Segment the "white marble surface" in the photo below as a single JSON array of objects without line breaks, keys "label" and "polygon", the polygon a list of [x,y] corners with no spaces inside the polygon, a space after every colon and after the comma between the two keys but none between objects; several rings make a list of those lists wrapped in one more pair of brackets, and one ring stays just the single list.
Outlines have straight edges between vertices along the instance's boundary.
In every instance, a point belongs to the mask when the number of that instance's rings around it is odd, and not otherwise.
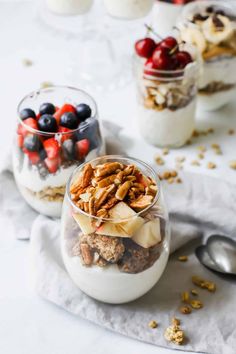
[{"label": "white marble surface", "polygon": [[[150,354],[154,353],[165,354],[173,352],[123,337],[107,331],[75,317],[42,300],[32,291],[29,273],[28,243],[15,240],[11,222],[3,225],[0,214],[0,277],[1,281],[0,294],[0,352],[6,354],[43,354],[62,354],[66,353],[101,354],[134,354],[141,353]],[[53,33],[49,34],[33,20],[31,7],[28,3],[22,4],[6,1],[0,3],[0,41],[1,45],[0,68],[0,91],[1,113],[0,120],[1,124],[0,135],[0,162],[4,159],[5,153],[10,146],[12,133],[15,126],[16,112],[16,105],[23,95],[38,87],[42,81],[50,81],[54,83],[66,84],[70,83],[65,76],[65,63],[68,59],[67,55],[60,45],[60,39],[56,38]],[[226,133],[229,128],[236,128],[235,105],[231,104],[225,109],[209,116],[203,115],[199,116],[198,127],[215,127],[217,133],[209,138],[213,142],[222,143],[223,156],[214,156],[212,152],[207,152],[206,161],[216,161],[218,169],[210,171],[203,167],[199,168],[191,166],[190,162],[197,154],[196,145],[210,145],[203,136],[194,146],[174,151],[167,157],[168,163],[172,166],[175,156],[187,156],[186,169],[193,170],[236,181],[236,173],[228,168],[228,161],[236,158],[235,154],[236,148],[235,136],[229,137]],[[134,88],[132,84],[113,93],[105,92],[92,92],[98,103],[101,117],[109,119],[122,125],[126,128],[123,141],[129,153],[151,162],[154,155],[158,150],[146,145],[138,135],[135,117],[135,97]],[[22,64],[22,58],[28,58],[33,60],[34,66],[26,68]],[[128,137],[130,133],[138,139],[136,145],[131,145]]]}]

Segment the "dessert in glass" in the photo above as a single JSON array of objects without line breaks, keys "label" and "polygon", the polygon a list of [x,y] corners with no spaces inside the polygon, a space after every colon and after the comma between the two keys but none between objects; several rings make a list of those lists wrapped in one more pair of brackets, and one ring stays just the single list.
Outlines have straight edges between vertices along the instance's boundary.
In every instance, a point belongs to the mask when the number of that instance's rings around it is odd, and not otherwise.
[{"label": "dessert in glass", "polygon": [[201,109],[210,111],[215,110],[225,105],[235,97],[236,77],[236,9],[232,2],[218,1],[198,1],[187,5],[184,9],[178,26],[180,31],[180,38],[186,42],[195,45],[201,55],[202,61],[202,68],[199,83],[199,104]]},{"label": "dessert in glass", "polygon": [[61,246],[64,263],[69,274],[73,281],[83,292],[96,299],[104,302],[116,304],[131,301],[143,295],[153,287],[162,275],[168,261],[170,237],[168,215],[157,175],[153,169],[140,160],[111,155],[95,159],[78,167],[74,172],[68,182],[63,206],[61,230]]},{"label": "dessert in glass", "polygon": [[157,43],[153,38],[147,37],[136,42],[135,46],[134,65],[134,72],[136,81],[138,101],[138,121],[141,134],[147,142],[153,145],[161,147],[179,147],[185,144],[192,134],[195,127],[195,115],[196,107],[198,66],[193,56],[194,52],[190,53],[184,43],[178,44],[175,38],[170,36]]},{"label": "dessert in glass", "polygon": [[56,14],[61,15],[74,15],[83,14],[90,10],[91,7],[93,3],[93,0],[43,0],[46,1],[46,5],[50,11],[51,11]]},{"label": "dessert in glass", "polygon": [[14,139],[12,158],[13,156],[13,169],[16,182],[21,193],[30,206],[40,213],[53,217],[59,217],[61,213],[61,209],[64,196],[66,183],[69,177],[76,166],[91,159],[104,154],[104,145],[99,124],[96,102],[85,92],[75,88],[60,86],[34,91],[22,99],[18,106],[18,118],[16,132]]},{"label": "dessert in glass", "polygon": [[154,2],[154,0],[104,0],[104,4],[108,13],[112,16],[123,19],[135,19],[146,16],[151,10],[153,6]]}]

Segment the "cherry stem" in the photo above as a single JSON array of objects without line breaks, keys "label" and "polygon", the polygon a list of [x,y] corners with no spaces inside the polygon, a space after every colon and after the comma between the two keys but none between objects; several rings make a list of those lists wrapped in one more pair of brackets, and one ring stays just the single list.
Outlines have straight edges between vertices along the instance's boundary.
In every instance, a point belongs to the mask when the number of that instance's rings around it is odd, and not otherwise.
[{"label": "cherry stem", "polygon": [[152,27],[146,24],[145,25],[145,26],[147,30],[147,34],[148,36],[149,32],[153,33],[158,39],[163,40],[163,38],[162,38],[154,31]]},{"label": "cherry stem", "polygon": [[169,53],[170,55],[174,54],[177,49],[178,49],[179,45],[178,43],[174,48],[171,49]]}]

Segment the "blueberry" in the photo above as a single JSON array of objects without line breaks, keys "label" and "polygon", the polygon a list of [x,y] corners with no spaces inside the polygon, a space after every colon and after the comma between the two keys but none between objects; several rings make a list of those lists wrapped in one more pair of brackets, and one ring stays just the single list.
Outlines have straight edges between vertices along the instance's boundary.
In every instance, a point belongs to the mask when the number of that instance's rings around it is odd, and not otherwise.
[{"label": "blueberry", "polygon": [[76,133],[77,140],[88,139],[90,142],[90,151],[94,149],[95,149],[101,145],[101,136],[99,126],[97,119],[91,117],[91,118],[86,119],[86,121],[80,123],[79,128],[79,129]]},{"label": "blueberry", "polygon": [[46,132],[56,132],[57,130],[57,122],[55,118],[51,115],[47,114],[45,114],[41,116],[38,121],[38,126],[41,131]]},{"label": "blueberry", "polygon": [[55,112],[55,106],[53,104],[49,103],[42,103],[44,104],[40,105],[39,111],[40,115],[49,114],[53,115]]},{"label": "blueberry", "polygon": [[69,160],[73,160],[76,159],[75,148],[75,146],[73,140],[69,139],[68,139],[64,141],[62,145],[63,153],[64,153],[64,157]]},{"label": "blueberry", "polygon": [[34,151],[39,151],[42,146],[42,144],[38,136],[36,135],[29,135],[25,137],[24,142],[24,147],[29,151],[36,152]]},{"label": "blueberry", "polygon": [[42,161],[47,158],[47,154],[45,150],[43,148],[39,150],[39,154],[40,158]]},{"label": "blueberry", "polygon": [[74,113],[70,112],[67,112],[63,114],[60,119],[60,125],[66,127],[70,129],[76,129],[78,127],[79,121],[77,117]]},{"label": "blueberry", "polygon": [[23,121],[24,120],[28,118],[34,118],[34,119],[36,118],[36,114],[35,113],[32,109],[27,108],[20,111],[20,117]]},{"label": "blueberry", "polygon": [[86,104],[82,103],[76,106],[76,112],[77,116],[81,122],[85,120],[90,117],[91,117],[92,112],[90,107]]}]

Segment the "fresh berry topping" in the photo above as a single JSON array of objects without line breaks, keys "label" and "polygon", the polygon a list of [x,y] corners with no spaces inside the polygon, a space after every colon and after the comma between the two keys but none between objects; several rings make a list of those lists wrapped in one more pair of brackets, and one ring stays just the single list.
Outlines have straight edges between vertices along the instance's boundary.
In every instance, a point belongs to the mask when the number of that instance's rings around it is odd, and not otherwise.
[{"label": "fresh berry topping", "polygon": [[76,106],[76,112],[77,116],[81,122],[85,120],[90,117],[91,117],[92,113],[91,108],[86,104],[82,103]]},{"label": "fresh berry topping", "polygon": [[159,43],[158,48],[164,48],[169,50],[170,51],[174,50],[176,47],[176,49],[178,48],[178,44],[177,40],[173,37],[169,36],[170,37],[167,37]]},{"label": "fresh berry topping", "polygon": [[52,173],[56,173],[56,172],[58,169],[60,165],[61,161],[59,156],[57,157],[56,157],[52,159],[46,158],[44,161],[47,167],[49,172]]},{"label": "fresh berry topping", "polygon": [[152,58],[153,63],[157,70],[172,70],[173,66],[174,66],[172,60],[171,56],[169,54],[169,49],[165,48],[162,48],[158,47],[154,52]]},{"label": "fresh berry topping", "polygon": [[56,132],[57,130],[57,122],[55,118],[51,115],[47,114],[45,114],[41,116],[38,121],[38,126],[40,130],[40,131],[47,132]]},{"label": "fresh berry topping", "polygon": [[97,119],[90,117],[85,122],[81,122],[79,126],[79,131],[76,132],[77,141],[78,140],[88,139],[90,142],[90,150],[92,150],[100,146],[101,142],[101,136],[99,126]]},{"label": "fresh berry topping", "polygon": [[79,122],[78,117],[74,114],[76,113],[69,112],[67,112],[63,114],[60,119],[60,125],[64,127],[66,127],[70,129],[76,129],[78,126]]},{"label": "fresh berry topping", "polygon": [[45,140],[43,143],[44,148],[47,154],[47,156],[49,159],[53,159],[59,155],[60,147],[58,143],[54,138],[52,138]]},{"label": "fresh berry topping", "polygon": [[147,58],[151,57],[152,54],[156,47],[156,44],[154,40],[150,38],[143,38],[145,39],[138,40],[135,44],[135,48],[137,55],[141,56],[139,57]]},{"label": "fresh berry topping", "polygon": [[85,139],[78,141],[76,144],[78,155],[79,159],[83,159],[87,155],[89,151],[90,143],[88,139]]},{"label": "fresh berry topping", "polygon": [[[38,126],[36,120],[32,118],[28,118],[24,120],[24,124],[21,124],[21,122],[18,126],[17,133],[21,135],[25,136],[29,133],[30,129],[30,128],[34,130],[37,130],[38,128]],[[25,125],[29,127],[29,128],[25,127]]]},{"label": "fresh berry topping", "polygon": [[150,58],[145,62],[144,69],[144,74],[151,76],[155,76],[155,70],[157,70],[157,67],[155,66],[152,58]]},{"label": "fresh berry topping", "polygon": [[67,112],[77,113],[76,112],[75,107],[73,105],[69,104],[64,104],[63,106],[54,113],[54,116],[57,121],[58,125],[60,124],[60,119],[63,114]]},{"label": "fresh berry topping", "polygon": [[32,109],[27,108],[20,111],[20,116],[21,120],[24,120],[28,118],[36,118],[36,114],[35,113]]},{"label": "fresh berry topping", "polygon": [[42,103],[44,104],[40,105],[39,111],[40,115],[49,114],[53,115],[55,112],[55,106],[51,103]]},{"label": "fresh berry topping", "polygon": [[178,51],[180,52],[176,53],[175,57],[177,61],[177,65],[178,69],[182,69],[186,67],[186,65],[192,62],[193,61],[191,56],[188,52],[184,51]]},{"label": "fresh berry topping", "polygon": [[45,150],[42,148],[43,149],[39,150],[39,154],[40,158],[41,161],[45,160],[47,158],[47,154]]},{"label": "fresh berry topping", "polygon": [[69,160],[75,160],[76,158],[75,148],[75,144],[74,144],[73,140],[69,139],[67,140],[65,140],[62,145],[63,153],[65,158]]},{"label": "fresh berry topping", "polygon": [[19,148],[22,148],[23,147],[24,139],[23,135],[17,135],[17,144]]},{"label": "fresh berry topping", "polygon": [[27,154],[29,159],[33,165],[35,165],[39,163],[40,159],[38,152],[32,152],[25,150],[23,151]]},{"label": "fresh berry topping", "polygon": [[34,134],[32,135],[27,135],[24,140],[24,146],[27,150],[32,152],[33,151],[39,151],[39,150],[42,146],[42,144],[38,136]]},{"label": "fresh berry topping", "polygon": [[65,140],[70,139],[72,138],[73,134],[71,129],[61,126],[59,126],[58,131],[58,133],[67,133],[62,135],[61,136],[60,141],[62,144]]}]

